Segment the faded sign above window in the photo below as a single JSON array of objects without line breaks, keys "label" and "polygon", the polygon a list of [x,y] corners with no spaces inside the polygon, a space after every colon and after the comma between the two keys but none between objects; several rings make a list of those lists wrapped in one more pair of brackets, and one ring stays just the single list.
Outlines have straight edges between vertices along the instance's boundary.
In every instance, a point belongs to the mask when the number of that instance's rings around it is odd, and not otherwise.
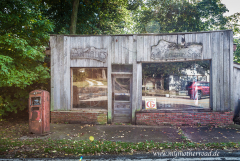
[{"label": "faded sign above window", "polygon": [[183,59],[201,59],[202,57],[202,44],[198,43],[187,43],[183,45],[181,45],[174,43],[168,42],[164,40],[160,40],[157,45],[152,46],[151,49],[151,59],[155,60],[159,59],[160,60],[164,60]]},{"label": "faded sign above window", "polygon": [[75,48],[71,49],[70,56],[71,59],[93,59],[99,61],[106,62],[107,56],[107,49],[100,49],[93,47],[89,47],[91,48]]}]

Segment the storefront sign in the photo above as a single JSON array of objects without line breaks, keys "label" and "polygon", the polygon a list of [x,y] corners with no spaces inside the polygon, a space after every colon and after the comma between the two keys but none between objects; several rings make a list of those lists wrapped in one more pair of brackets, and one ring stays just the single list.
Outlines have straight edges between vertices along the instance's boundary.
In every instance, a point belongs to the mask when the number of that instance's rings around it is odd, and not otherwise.
[{"label": "storefront sign", "polygon": [[181,45],[174,43],[168,42],[164,40],[160,40],[158,44],[151,47],[151,59],[155,60],[160,59],[165,60],[184,59],[201,59],[202,57],[202,44],[198,43],[189,43],[182,45]]},{"label": "storefront sign", "polygon": [[156,98],[145,98],[145,105],[146,109],[157,109],[156,104]]},{"label": "storefront sign", "polygon": [[98,49],[94,47],[89,47],[91,48],[75,48],[71,49],[70,56],[71,59],[92,59],[104,62],[106,62],[107,54],[107,49]]}]

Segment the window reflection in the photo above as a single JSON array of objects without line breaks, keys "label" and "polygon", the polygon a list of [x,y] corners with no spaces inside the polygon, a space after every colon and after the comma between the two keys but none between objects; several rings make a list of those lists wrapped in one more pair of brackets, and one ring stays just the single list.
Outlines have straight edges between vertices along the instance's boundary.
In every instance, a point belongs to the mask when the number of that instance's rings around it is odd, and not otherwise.
[{"label": "window reflection", "polygon": [[73,75],[72,82],[73,80],[72,86],[73,84],[73,108],[82,108],[103,109],[107,109],[107,69],[105,68],[74,68],[75,69],[72,69]]},{"label": "window reflection", "polygon": [[115,89],[114,93],[114,97],[115,101],[130,101],[130,78],[116,78],[114,84],[115,86],[114,91]]},{"label": "window reflection", "polygon": [[210,108],[209,104],[210,94],[210,84],[209,86],[210,78],[210,61],[193,61],[191,62],[182,62],[160,63],[147,63],[143,64],[143,70],[142,74],[143,78],[142,91],[142,105],[145,110],[145,98],[156,98],[157,109],[179,109],[198,108],[206,109]]}]

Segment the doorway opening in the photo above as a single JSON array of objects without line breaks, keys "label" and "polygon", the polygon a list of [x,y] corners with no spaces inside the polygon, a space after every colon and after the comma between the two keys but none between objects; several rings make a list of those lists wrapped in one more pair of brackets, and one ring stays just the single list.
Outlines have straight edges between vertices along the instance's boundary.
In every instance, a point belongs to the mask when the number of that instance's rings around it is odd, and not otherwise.
[{"label": "doorway opening", "polygon": [[127,75],[115,74],[117,75],[112,75],[112,79],[113,97],[113,111],[112,109],[113,115],[113,122],[120,123],[131,123],[132,115],[132,110],[131,106],[132,102],[132,75]]}]

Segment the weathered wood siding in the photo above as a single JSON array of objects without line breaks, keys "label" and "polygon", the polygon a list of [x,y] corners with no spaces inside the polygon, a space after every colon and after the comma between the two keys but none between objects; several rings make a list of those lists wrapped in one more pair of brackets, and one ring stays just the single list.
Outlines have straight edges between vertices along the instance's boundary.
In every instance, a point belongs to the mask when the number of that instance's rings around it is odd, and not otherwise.
[{"label": "weathered wood siding", "polygon": [[239,102],[240,96],[240,65],[238,64],[234,64],[233,67],[233,84],[234,88],[233,95],[234,102],[234,106],[235,116],[237,113],[238,115],[240,111],[239,106],[240,100]]},{"label": "weathered wood siding", "polygon": [[133,45],[136,44],[133,42],[137,40],[134,40],[132,35],[127,35],[125,36],[111,36],[111,48],[112,64],[124,64],[128,65],[129,64],[133,64],[134,54],[136,54],[136,52],[134,48],[137,48]]},{"label": "weathered wood siding", "polygon": [[[107,47],[110,43],[110,36],[99,36],[79,37],[75,37],[59,35],[50,37],[51,51],[51,106],[51,110],[71,110],[71,87],[70,83],[71,79],[70,68],[73,67],[107,67],[111,63],[108,59],[108,56],[106,62],[99,61],[90,59],[70,59],[70,53],[71,49],[76,48],[83,48],[94,47],[100,49],[107,49],[108,53],[111,53],[111,48]],[[111,82],[111,66],[108,70],[108,79],[110,76],[110,84]],[[109,93],[107,97],[112,97]],[[111,55],[109,58],[111,59]]]},{"label": "weathered wood siding", "polygon": [[[233,104],[232,93],[233,92],[232,87],[232,69],[233,71],[232,64],[232,60],[233,55],[232,50],[232,33],[231,29],[226,31],[219,31],[203,33],[184,33],[164,35],[137,35],[137,62],[141,63],[158,62],[174,62],[174,61],[211,60],[211,86],[210,88],[211,92],[210,105],[213,111],[228,111],[233,110],[234,107],[230,104]],[[202,54],[201,59],[195,59],[194,56],[190,58],[174,59],[170,60],[162,59],[156,59],[158,60],[151,59],[151,46],[157,45],[160,40],[164,40],[171,43],[175,43],[181,46],[182,42],[182,39],[184,39],[186,43],[202,43]],[[139,76],[138,79],[142,79]]]},{"label": "weathered wood siding", "polygon": [[[133,65],[133,71],[132,114],[132,123],[135,119],[135,111],[142,109],[142,63],[146,63],[151,62],[155,63],[175,61],[209,60],[211,60],[211,82],[210,87],[211,91],[210,104],[211,108],[215,111],[229,111],[235,109],[236,100],[233,86],[235,74],[233,70],[232,32],[231,30],[224,31],[203,32],[195,33],[181,33],[171,34],[127,35],[99,36],[72,36],[54,35],[50,37],[51,51],[51,99],[51,110],[71,110],[70,85],[70,67],[108,67],[108,119],[110,124],[112,117],[112,70],[111,68],[112,64],[120,64]],[[193,55],[193,57],[172,60],[160,59],[151,59],[151,52],[152,46],[157,45],[160,40],[164,40],[167,42],[181,45],[185,39],[185,43],[198,43],[202,44],[202,53],[201,58],[196,59]],[[107,60],[104,62],[92,59],[70,59],[70,51],[74,48],[88,48],[90,47],[94,47],[98,49],[107,49]]]},{"label": "weathered wood siding", "polygon": [[62,35],[58,35],[56,36],[52,36],[50,37],[51,49],[51,110],[70,110],[70,105],[71,101],[70,96],[71,98],[70,91],[70,61],[69,50],[65,47],[69,46],[69,38]]},{"label": "weathered wood siding", "polygon": [[[69,37],[70,41],[69,39],[70,43],[68,47],[67,45],[66,48],[68,48],[68,52],[69,51],[74,48],[87,48],[94,47],[98,49],[109,49],[108,44],[109,46],[109,36],[90,36],[88,37]],[[99,61],[90,59],[71,59],[70,62],[70,67],[107,67],[108,61],[104,62]]]}]

